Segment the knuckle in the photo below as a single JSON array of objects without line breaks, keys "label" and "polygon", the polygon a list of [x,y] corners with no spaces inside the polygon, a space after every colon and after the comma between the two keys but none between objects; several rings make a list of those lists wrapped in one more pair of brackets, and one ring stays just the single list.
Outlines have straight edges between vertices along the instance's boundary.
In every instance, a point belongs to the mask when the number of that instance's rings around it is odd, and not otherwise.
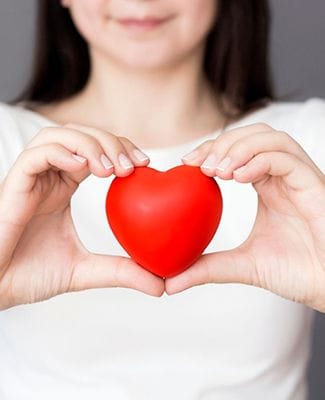
[{"label": "knuckle", "polygon": [[116,150],[119,151],[126,151],[131,148],[134,147],[136,147],[130,140],[125,137],[121,136],[123,137],[118,136],[114,142],[115,147],[116,145]]},{"label": "knuckle", "polygon": [[207,155],[210,152],[217,151],[217,150],[219,147],[217,141],[216,143],[216,139],[210,139],[205,141],[193,149],[191,150],[197,152],[199,156]]},{"label": "knuckle", "polygon": [[266,153],[261,153],[257,154],[254,158],[257,163],[260,164],[264,165],[264,164],[268,162],[268,154]]},{"label": "knuckle", "polygon": [[29,141],[25,147],[24,150],[26,150],[30,148],[35,147],[37,144],[36,140],[34,139],[30,141]]},{"label": "knuckle", "polygon": [[128,151],[127,150],[129,146],[121,141],[120,142],[116,136],[116,141],[114,138],[113,141],[108,142],[104,141],[103,143],[103,147],[107,152],[107,153],[111,155],[111,156],[115,154],[117,157],[117,154],[122,153],[124,153],[126,157],[128,153]]},{"label": "knuckle", "polygon": [[111,133],[101,128],[88,125],[78,125],[84,129],[85,134],[89,135],[90,137],[97,138],[98,140],[102,138],[109,138],[113,136]]},{"label": "knuckle", "polygon": [[273,128],[269,125],[263,122],[258,123],[254,124],[254,127],[259,130],[264,131],[273,130]]},{"label": "knuckle", "polygon": [[60,151],[65,148],[64,146],[58,143],[49,143],[45,145],[49,150],[56,151]]},{"label": "knuckle", "polygon": [[25,148],[24,150],[19,153],[17,157],[17,161],[22,161],[28,158],[33,150],[32,148]]},{"label": "knuckle", "polygon": [[97,128],[91,127],[87,127],[87,132],[75,131],[71,132],[71,134],[76,136],[82,143],[85,148],[89,149],[91,152],[96,153],[103,152],[103,150],[109,151],[113,147],[119,146],[123,149],[123,145],[117,140],[116,136],[106,131]]},{"label": "knuckle", "polygon": [[66,122],[68,123],[64,123],[63,125],[60,125],[65,128],[74,127],[75,127],[78,125],[72,122]]},{"label": "knuckle", "polygon": [[85,147],[86,148],[91,150],[92,151],[96,152],[100,150],[100,145],[97,139],[94,138],[88,135],[82,134],[80,134],[79,139]]},{"label": "knuckle", "polygon": [[21,151],[17,157],[16,161],[19,163],[24,163],[22,164],[28,163],[32,160],[36,158],[37,158],[38,150],[38,148],[41,146],[33,146],[35,147],[27,148],[26,148],[22,151]]},{"label": "knuckle", "polygon": [[226,143],[226,138],[221,136],[213,140],[209,140],[206,142],[206,147],[210,149],[212,151],[220,152],[220,150],[222,150]]},{"label": "knuckle", "polygon": [[81,148],[85,151],[88,152],[96,154],[102,152],[102,150],[99,140],[89,135],[79,132],[71,132],[71,135],[73,135],[75,140],[75,143],[76,147]]},{"label": "knuckle", "polygon": [[115,137],[119,140],[126,141],[131,143],[131,142],[127,137],[123,136],[117,136]]},{"label": "knuckle", "polygon": [[39,135],[43,136],[48,135],[53,133],[53,129],[56,129],[52,127],[42,127],[36,136],[41,136]]},{"label": "knuckle", "polygon": [[52,128],[50,127],[42,127],[33,137],[28,143],[26,147],[26,148],[30,148],[39,145],[43,139],[51,134],[52,134]]},{"label": "knuckle", "polygon": [[210,146],[215,145],[213,144],[217,143],[218,138],[214,139],[209,139],[202,143],[202,146],[208,146],[206,147]]},{"label": "knuckle", "polygon": [[42,153],[46,152],[47,153],[58,153],[63,151],[64,149],[65,148],[61,145],[57,143],[49,143],[42,145],[34,149],[37,151],[42,151]]},{"label": "knuckle", "polygon": [[132,147],[136,147],[134,143],[126,137],[122,136],[117,136],[116,138],[124,145],[131,147],[132,145]]},{"label": "knuckle", "polygon": [[234,159],[240,159],[246,156],[249,151],[249,149],[248,145],[242,142],[238,142],[230,148],[229,153]]},{"label": "knuckle", "polygon": [[287,132],[283,131],[276,131],[276,134],[280,136],[283,139],[289,141],[287,140],[291,140],[291,137]]}]

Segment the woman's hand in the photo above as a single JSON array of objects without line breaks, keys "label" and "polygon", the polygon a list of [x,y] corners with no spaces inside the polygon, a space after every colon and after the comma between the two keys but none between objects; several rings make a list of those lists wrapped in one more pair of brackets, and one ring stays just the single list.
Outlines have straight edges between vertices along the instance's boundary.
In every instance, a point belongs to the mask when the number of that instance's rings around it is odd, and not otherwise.
[{"label": "woman's hand", "polygon": [[[164,292],[164,284],[163,280],[146,271],[129,258],[96,254],[92,254],[83,246],[78,237],[71,217],[70,202],[71,197],[83,180],[92,173],[99,177],[107,177],[114,173],[119,176],[126,176],[133,172],[134,166],[146,166],[150,160],[142,154],[142,161],[136,158],[140,151],[127,139],[94,128],[73,124],[68,124],[61,127],[43,128],[20,154],[0,186],[0,309],[4,309],[20,304],[37,302],[66,292],[103,287],[127,287],[139,290],[150,295],[159,296]],[[76,152],[80,158],[79,162],[71,155]],[[103,154],[109,158],[104,159],[105,167],[102,162]]]},{"label": "woman's hand", "polygon": [[214,140],[206,141],[197,148],[193,158],[183,159],[186,164],[201,166],[202,172],[211,177],[217,176],[224,180],[234,179],[240,183],[251,183],[258,194],[258,208],[255,224],[247,240],[235,249],[202,255],[197,262],[181,274],[165,281],[166,293],[172,294],[193,286],[208,283],[243,283],[267,289],[285,298],[302,303],[325,313],[325,180],[324,175],[298,143],[286,133],[274,130],[265,124],[255,124],[249,126],[228,131]]}]

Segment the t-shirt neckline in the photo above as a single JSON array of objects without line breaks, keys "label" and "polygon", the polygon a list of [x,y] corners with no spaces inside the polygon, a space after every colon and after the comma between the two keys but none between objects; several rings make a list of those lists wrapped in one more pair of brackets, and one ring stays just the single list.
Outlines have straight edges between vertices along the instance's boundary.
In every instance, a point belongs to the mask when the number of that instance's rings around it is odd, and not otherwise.
[{"label": "t-shirt neckline", "polygon": [[[237,127],[258,114],[264,111],[270,104],[269,103],[266,107],[262,107],[252,111],[241,118],[227,125],[224,129],[220,128],[194,139],[178,144],[172,146],[156,147],[140,147],[145,152],[154,153],[168,151],[175,151],[180,150],[183,148],[188,148],[195,147],[204,142],[211,139],[217,138],[220,134],[229,130]],[[20,102],[15,105],[15,107],[36,117],[40,120],[47,122],[55,126],[60,126],[58,123],[43,115],[35,111],[24,106],[24,102]]]}]

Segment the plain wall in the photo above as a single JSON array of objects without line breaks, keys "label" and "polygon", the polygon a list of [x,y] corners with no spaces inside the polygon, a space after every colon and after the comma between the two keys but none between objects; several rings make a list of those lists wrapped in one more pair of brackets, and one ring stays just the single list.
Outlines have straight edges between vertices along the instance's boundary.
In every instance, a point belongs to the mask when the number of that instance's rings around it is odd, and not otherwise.
[{"label": "plain wall", "polygon": [[[319,96],[325,98],[325,0],[271,0],[272,19],[273,17],[271,52],[275,87],[277,96],[284,96],[291,95],[290,100],[302,100],[310,97]],[[0,101],[6,101],[17,95],[22,87],[29,73],[32,59],[33,39],[35,24],[35,0],[0,0]],[[317,313],[313,342],[313,356],[311,360],[309,372],[310,400],[325,400],[325,381],[324,377],[325,363],[325,314]]]}]

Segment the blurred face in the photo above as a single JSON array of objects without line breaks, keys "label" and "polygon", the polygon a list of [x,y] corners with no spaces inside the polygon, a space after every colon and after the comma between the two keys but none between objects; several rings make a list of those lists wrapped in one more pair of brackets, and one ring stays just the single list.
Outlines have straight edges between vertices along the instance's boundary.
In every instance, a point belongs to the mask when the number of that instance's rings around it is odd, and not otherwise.
[{"label": "blurred face", "polygon": [[148,68],[167,66],[184,58],[204,45],[205,39],[215,20],[217,11],[217,0],[61,0],[64,6],[69,7],[72,18],[79,32],[88,43],[90,47],[112,58],[116,61],[133,67]]}]

